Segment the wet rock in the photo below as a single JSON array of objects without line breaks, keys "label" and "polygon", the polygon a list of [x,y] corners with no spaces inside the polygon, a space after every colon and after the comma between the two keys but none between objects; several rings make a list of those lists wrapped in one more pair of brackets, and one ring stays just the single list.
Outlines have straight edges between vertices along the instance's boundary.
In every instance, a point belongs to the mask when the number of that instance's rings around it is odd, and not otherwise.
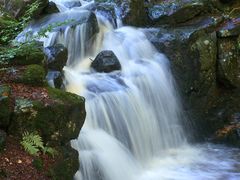
[{"label": "wet rock", "polygon": [[67,12],[52,14],[45,17],[36,21],[29,25],[29,28],[28,28],[22,33],[18,36],[19,41],[20,40],[26,37],[26,33],[30,33],[37,32],[41,29],[48,28],[50,24],[51,25],[61,22],[64,22],[53,28],[52,32],[60,33],[57,35],[64,34],[64,31],[68,28],[72,28],[72,29],[76,28],[76,26],[84,25],[85,28],[88,33],[85,37],[85,40],[88,41],[92,40],[99,31],[98,23],[95,14],[89,11],[69,11],[71,12]]},{"label": "wet rock", "polygon": [[109,3],[97,3],[92,10],[93,10],[97,13],[95,14],[101,14],[103,17],[108,19],[114,27],[117,27],[117,17],[115,8],[115,4]]},{"label": "wet rock", "polygon": [[[151,30],[147,30],[146,34],[148,38],[159,51],[164,53],[168,57],[172,63],[172,67],[177,80],[184,95],[195,91],[196,92],[203,91],[204,84],[210,84],[216,78],[212,79],[211,77],[215,77],[215,66],[217,54],[216,45],[216,33],[212,33],[215,27],[218,23],[218,18],[208,17],[202,17],[176,27],[172,28],[156,28]],[[203,77],[208,77],[206,76],[211,76],[204,80],[203,81]]]},{"label": "wet rock", "polygon": [[46,78],[50,87],[61,89],[63,85],[63,78],[62,80],[63,76],[62,73],[58,71],[48,71],[47,77]]},{"label": "wet rock", "polygon": [[65,47],[61,44],[55,44],[55,45],[48,47],[44,48],[44,51],[47,57],[47,61],[48,69],[54,70],[57,71],[62,71],[63,67],[66,65],[68,57],[68,51],[66,47]]},{"label": "wet rock", "polygon": [[47,14],[58,13],[59,11],[56,4],[53,2],[49,2],[47,6],[47,7],[44,8],[42,13],[43,15]]},{"label": "wet rock", "polygon": [[73,0],[69,1],[65,1],[64,4],[65,7],[70,9],[76,7],[80,7],[81,6],[81,2],[78,0]]},{"label": "wet rock", "polygon": [[108,73],[117,70],[121,70],[121,65],[118,59],[115,54],[111,51],[103,51],[101,52],[100,52],[91,64],[91,67],[98,72],[103,72]]},{"label": "wet rock", "polygon": [[10,99],[11,94],[11,90],[9,86],[5,85],[0,85],[0,128],[3,129],[7,129],[10,123],[11,115],[13,111],[13,108],[11,102],[11,97]]},{"label": "wet rock", "polygon": [[218,67],[217,65],[218,80],[224,87],[229,88],[240,88],[240,54],[238,48],[239,50],[239,42],[237,39],[237,37],[233,36],[234,37],[223,38],[219,38],[218,43]]},{"label": "wet rock", "polygon": [[200,1],[193,0],[183,1],[185,0],[175,1],[171,0],[164,2],[160,2],[148,8],[148,15],[150,19],[158,24],[173,24],[185,22],[191,19],[202,12],[204,9],[204,3]]},{"label": "wet rock", "polygon": [[4,150],[6,143],[6,139],[7,135],[6,132],[0,129],[0,152]]}]

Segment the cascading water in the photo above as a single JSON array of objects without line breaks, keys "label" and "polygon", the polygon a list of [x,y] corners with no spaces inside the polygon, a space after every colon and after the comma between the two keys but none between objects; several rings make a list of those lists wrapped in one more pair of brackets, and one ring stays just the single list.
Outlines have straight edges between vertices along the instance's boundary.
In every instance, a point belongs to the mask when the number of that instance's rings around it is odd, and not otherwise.
[{"label": "cascading water", "polygon": [[[46,47],[55,43],[62,43],[69,49],[68,67],[65,67],[66,89],[71,92],[84,96],[86,100],[87,117],[78,139],[73,141],[72,146],[80,153],[80,168],[76,175],[76,179],[81,180],[138,180],[191,179],[238,179],[240,174],[237,170],[238,162],[233,160],[237,150],[209,144],[200,145],[193,147],[188,145],[181,124],[182,114],[174,86],[174,82],[169,67],[168,60],[154,49],[141,30],[130,27],[122,27],[115,30],[108,20],[99,13],[96,13],[98,17],[99,31],[94,41],[87,38],[89,25],[85,23],[73,27],[69,26],[62,31],[50,33],[48,38],[42,39]],[[96,73],[90,67],[91,62],[101,50],[112,50],[121,62],[122,70],[109,73]],[[76,12],[84,11],[85,15],[90,12],[85,12],[93,2],[80,1],[83,7],[68,8],[63,5],[68,0],[51,0],[58,4],[61,14],[51,16],[49,21],[44,20],[45,24],[60,15],[75,18]],[[218,159],[224,155],[223,163]]]}]

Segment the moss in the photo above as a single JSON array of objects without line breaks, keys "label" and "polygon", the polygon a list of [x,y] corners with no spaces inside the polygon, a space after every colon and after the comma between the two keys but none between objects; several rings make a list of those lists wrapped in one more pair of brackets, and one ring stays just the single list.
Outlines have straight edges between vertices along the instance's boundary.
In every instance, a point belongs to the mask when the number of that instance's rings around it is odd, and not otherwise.
[{"label": "moss", "polygon": [[40,48],[42,46],[37,44],[39,43],[35,42],[32,42],[32,43],[21,46],[21,48],[16,54],[14,58],[11,63],[15,65],[28,65],[35,64],[44,65],[46,64],[46,60],[45,56],[43,52]]},{"label": "moss", "polygon": [[43,66],[38,65],[34,64],[36,65],[31,65],[27,66],[27,67],[20,79],[17,81],[19,81],[25,84],[38,85],[44,85],[45,81],[45,75],[46,77],[45,68],[44,70]]},{"label": "moss", "polygon": [[49,86],[48,91],[49,95],[52,99],[66,103],[75,103],[79,104],[80,103],[84,103],[85,99],[82,97],[75,94],[69,93],[70,92],[65,92],[61,90],[53,88],[50,88]]}]

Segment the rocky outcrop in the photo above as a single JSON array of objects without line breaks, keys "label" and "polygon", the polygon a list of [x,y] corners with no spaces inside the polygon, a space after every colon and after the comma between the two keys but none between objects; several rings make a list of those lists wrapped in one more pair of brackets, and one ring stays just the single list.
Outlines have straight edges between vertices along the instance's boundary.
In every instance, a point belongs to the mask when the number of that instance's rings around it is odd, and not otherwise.
[{"label": "rocky outcrop", "polygon": [[[224,4],[217,0],[212,2],[204,1],[196,1],[205,7],[203,13],[198,13],[193,16],[188,15],[184,18],[184,13],[177,18],[183,18],[185,19],[179,21],[175,19],[175,14],[182,11],[188,11],[179,5],[171,11],[172,14],[160,15],[159,19],[155,19],[154,29],[146,29],[145,32],[149,39],[159,51],[167,55],[171,62],[173,72],[182,95],[184,104],[184,108],[192,121],[189,125],[189,121],[185,123],[191,127],[187,129],[199,138],[211,137],[219,142],[227,142],[238,145],[240,141],[239,130],[238,124],[232,120],[234,116],[240,112],[240,108],[237,102],[239,100],[239,76],[240,70],[239,61],[239,15],[235,11],[239,12],[238,7],[240,7],[238,1],[234,1]],[[157,1],[154,6],[163,7],[167,4]],[[168,11],[164,7],[161,12]],[[226,132],[228,133],[220,133],[220,131]]]},{"label": "rocky outcrop", "polygon": [[105,51],[100,52],[91,64],[91,66],[95,71],[99,72],[103,72],[107,73],[118,70],[121,70],[121,65],[118,59],[115,54],[111,51],[109,51],[105,50]]},{"label": "rocky outcrop", "polygon": [[[55,62],[50,61],[47,65],[45,54],[40,50],[42,49],[39,44],[33,43],[31,47],[27,46],[16,54],[12,59],[8,59],[7,64],[0,64],[0,140],[0,151],[4,148],[6,138],[3,132],[7,132],[7,136],[11,135],[20,141],[21,138],[24,132],[36,132],[43,138],[44,143],[54,148],[58,153],[54,159],[55,162],[53,166],[49,167],[49,172],[52,179],[71,179],[79,168],[78,155],[77,151],[71,148],[70,141],[73,139],[77,138],[85,119],[85,102],[84,98],[74,94],[65,92],[57,89],[51,88],[47,86],[45,76],[46,78],[47,69],[61,69],[67,61]],[[62,46],[51,54],[58,58],[63,55]]]}]

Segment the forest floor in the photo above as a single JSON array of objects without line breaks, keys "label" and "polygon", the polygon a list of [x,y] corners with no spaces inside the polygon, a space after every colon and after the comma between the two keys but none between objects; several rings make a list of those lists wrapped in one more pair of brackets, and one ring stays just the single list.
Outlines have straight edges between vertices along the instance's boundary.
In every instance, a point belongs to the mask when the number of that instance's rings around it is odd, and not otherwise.
[{"label": "forest floor", "polygon": [[49,180],[51,175],[49,171],[49,167],[54,163],[54,159],[47,155],[39,154],[36,156],[32,156],[27,153],[23,148],[19,142],[20,141],[11,136],[9,136],[8,138],[7,136],[6,146],[2,153],[1,151],[0,158],[0,179],[3,180]]}]

